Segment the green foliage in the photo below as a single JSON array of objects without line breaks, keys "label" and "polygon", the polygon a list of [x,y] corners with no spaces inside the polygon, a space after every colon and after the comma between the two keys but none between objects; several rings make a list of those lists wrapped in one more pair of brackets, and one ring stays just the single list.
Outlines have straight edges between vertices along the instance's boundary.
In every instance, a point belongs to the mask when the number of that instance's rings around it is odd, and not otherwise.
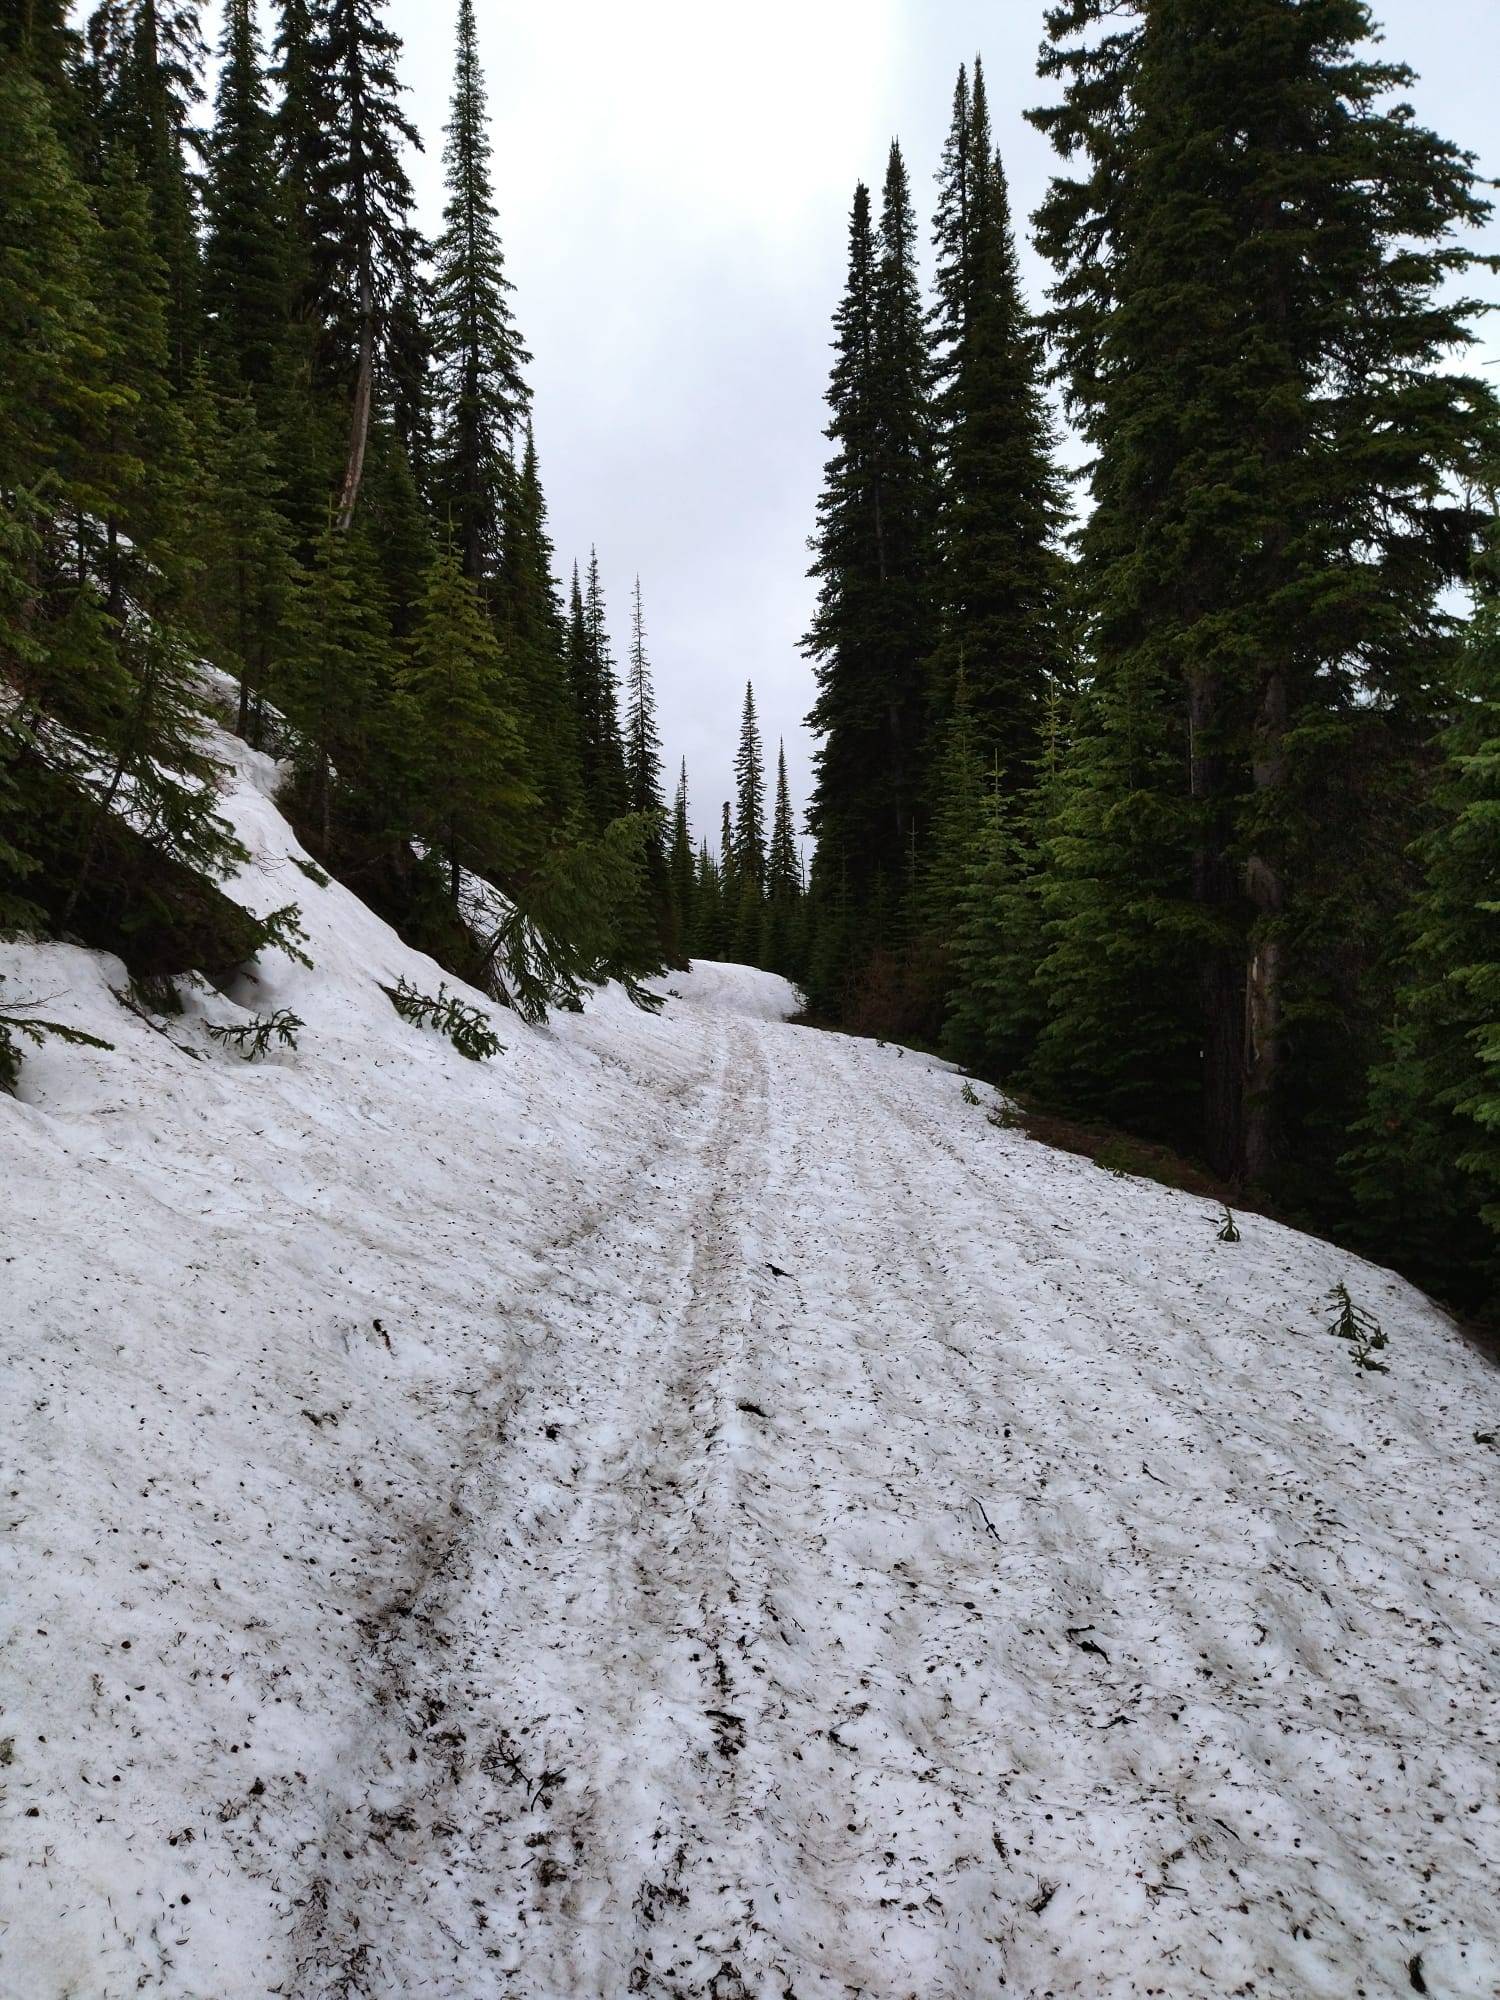
[{"label": "green foliage", "polygon": [[555,837],[583,808],[579,744],[580,721],[570,680],[565,628],[553,575],[553,555],[533,433],[528,424],[520,467],[505,483],[501,558],[493,589],[499,625],[511,665],[526,748],[528,778],[539,797],[544,824]]},{"label": "green foliage", "polygon": [[673,805],[672,827],[667,867],[670,920],[669,943],[669,962],[685,965],[698,947],[697,904],[696,900],[697,874],[690,830],[687,766],[684,758],[681,764]]},{"label": "green foliage", "polygon": [[670,881],[665,833],[667,816],[662,789],[661,747],[656,718],[656,704],[646,646],[640,580],[636,579],[632,603],[631,638],[627,675],[624,750],[629,809],[642,825],[646,892],[662,956],[668,963],[680,960],[680,951]]},{"label": "green foliage", "polygon": [[503,1051],[503,1047],[483,1010],[449,992],[445,984],[440,984],[437,996],[424,995],[402,976],[395,987],[383,987],[400,1017],[413,1025],[432,1028],[447,1037],[459,1054],[470,1060],[484,1061]]},{"label": "green foliage", "polygon": [[247,1022],[240,1024],[209,1024],[207,1030],[211,1039],[235,1049],[248,1061],[255,1061],[265,1056],[273,1046],[296,1049],[298,1033],[306,1024],[288,1009],[279,1009],[268,1016],[254,1016]]},{"label": "green foliage", "polygon": [[800,856],[798,851],[787,776],[784,743],[779,746],[775,798],[766,868],[766,883],[758,957],[754,961],[768,970],[795,981],[801,977],[806,951],[805,900]]},{"label": "green foliage", "polygon": [[459,0],[454,90],[444,156],[446,196],[443,231],[434,247],[434,274],[431,292],[431,339],[436,375],[436,436],[433,487],[439,519],[446,521],[466,576],[476,584],[493,572],[498,559],[503,495],[511,471],[505,449],[530,400],[522,372],[527,359],[511,314],[493,196],[484,84],[479,61],[473,0]]},{"label": "green foliage", "polygon": [[194,623],[213,659],[238,680],[239,695],[235,725],[239,734],[258,748],[264,743],[266,691],[290,639],[287,622],[295,575],[289,528],[278,504],[278,485],[268,439],[249,394],[215,397],[205,384],[199,384],[195,426],[200,470],[193,533],[199,560],[191,597]]},{"label": "green foliage", "polygon": [[198,358],[201,336],[200,259],[195,178],[188,157],[197,149],[191,114],[202,97],[201,71],[206,57],[194,0],[120,0],[100,7],[89,24],[97,137],[143,192],[147,242],[162,272],[167,376],[176,392],[185,389]]},{"label": "green foliage", "polygon": [[0,404],[0,921],[65,931],[125,952],[135,970],[180,970],[189,951],[223,970],[273,945],[303,957],[294,909],[256,921],[210,887],[240,852],[213,807],[217,769],[203,742],[201,655],[238,681],[238,732],[292,760],[291,805],[319,857],[385,914],[470,969],[460,893],[466,876],[501,884],[508,912],[495,949],[522,1009],[575,1004],[586,984],[618,976],[649,1006],[640,979],[680,952],[685,922],[668,881],[654,707],[638,609],[625,742],[597,560],[579,597],[572,678],[533,440],[513,452],[528,402],[495,219],[473,7],[461,8],[443,234],[430,296],[417,277],[397,55],[379,0],[281,0],[273,116],[251,0],[228,0],[202,187],[187,170],[203,54],[188,0],[105,0],[83,45],[54,8],[30,6],[17,33],[0,32],[0,336],[10,361]]},{"label": "green foliage", "polygon": [[641,975],[660,970],[659,949],[644,901],[644,823],[629,815],[608,827],[602,835],[577,837],[550,850],[490,915],[483,948],[482,982],[526,1021],[541,1021],[549,1010],[579,1011],[587,988],[618,978],[637,1004],[654,1007],[660,1003],[638,986]]},{"label": "green foliage", "polygon": [[1222,1204],[1222,1213],[1216,1237],[1219,1242],[1234,1243],[1241,1240],[1241,1234],[1233,1213],[1227,1204]]},{"label": "green foliage", "polygon": [[266,949],[277,949],[293,961],[311,970],[313,961],[302,948],[306,941],[306,932],[300,920],[299,905],[287,904],[275,908],[262,917],[249,919],[251,930],[249,947],[243,956],[248,963]]},{"label": "green foliage", "polygon": [[942,1046],[955,1059],[996,1077],[1016,1074],[1033,1045],[1044,1010],[1036,978],[1044,950],[1040,858],[996,785],[980,808],[982,815],[961,855],[956,882],[937,906],[948,934],[951,987]]},{"label": "green foliage", "polygon": [[1383,1055],[1372,1074],[1369,1107],[1348,1165],[1373,1248],[1397,1243],[1427,1281],[1476,1305],[1486,1303],[1500,1274],[1500,879],[1500,613],[1491,556],[1481,580],[1483,592],[1466,645],[1461,700],[1445,738],[1433,823],[1417,849],[1423,876],[1408,917],[1396,1016]]},{"label": "green foliage", "polygon": [[1068,1111],[1138,1128],[1154,1137],[1178,1138],[1192,1126],[1199,1038],[1195,965],[1209,922],[1194,911],[1184,808],[1176,792],[1186,738],[1158,681],[1123,672],[1114,683],[1096,686],[1081,707],[1072,747],[1042,843],[1046,865],[1038,886],[1045,933],[1039,976],[1048,1012],[1025,1073],[1042,1098]]},{"label": "green foliage", "polygon": [[291,267],[286,248],[274,150],[274,130],[252,0],[228,0],[224,13],[214,122],[208,144],[204,182],[205,232],[201,284],[205,347],[221,380],[253,394],[260,417],[268,416],[287,360],[291,297]]},{"label": "green foliage", "polygon": [[410,795],[413,826],[434,844],[446,862],[452,901],[459,900],[463,867],[492,876],[514,861],[524,815],[536,801],[523,780],[520,735],[508,702],[508,676],[502,652],[475,588],[450,546],[433,562],[410,648],[404,687],[417,729]]},{"label": "green foliage", "polygon": [[1354,1303],[1342,1280],[1333,1289],[1327,1300],[1334,1313],[1326,1331],[1347,1343],[1350,1357],[1358,1368],[1370,1372],[1387,1373],[1388,1365],[1375,1357],[1388,1346],[1388,1339],[1375,1316]]},{"label": "green foliage", "polygon": [[939,270],[933,320],[941,482],[937,526],[940,619],[932,669],[940,714],[951,704],[962,676],[976,756],[1014,788],[1026,781],[1042,735],[1049,686],[1065,668],[1062,604],[1066,570],[1056,544],[1065,508],[1043,388],[1040,342],[1021,295],[1004,172],[992,140],[982,68],[976,57],[972,89],[961,69],[942,166],[935,234]]},{"label": "green foliage", "polygon": [[419,136],[401,108],[402,89],[397,70],[401,41],[384,22],[382,0],[316,0],[304,10],[308,29],[295,51],[299,65],[293,79],[304,96],[283,131],[283,147],[296,153],[293,172],[307,180],[304,191],[312,231],[311,256],[314,309],[325,330],[325,348],[335,376],[353,386],[364,348],[387,352],[391,325],[389,303],[409,292],[417,244],[409,219],[413,197],[403,155],[406,146],[420,150]]},{"label": "green foliage", "polygon": [[1453,232],[1486,213],[1471,162],[1400,106],[1409,73],[1371,58],[1372,18],[1352,0],[1307,9],[1249,0],[1229,19],[1208,0],[1146,6],[1080,0],[1052,12],[1042,71],[1065,82],[1061,103],[1032,116],[1070,161],[1039,212],[1040,245],[1062,272],[1049,327],[1094,464],[1080,570],[1092,689],[1053,849],[1047,982],[1057,1001],[1037,1070],[1071,1105],[1200,1135],[1214,1169],[1268,1181],[1292,1155],[1327,1169],[1353,1116],[1381,1008],[1385,943],[1405,885],[1396,857],[1416,830],[1423,748],[1452,672],[1453,622],[1442,595],[1466,571],[1480,512],[1462,498],[1495,432],[1490,390],[1445,364],[1469,339],[1470,308],[1452,283],[1468,261]]},{"label": "green foliage", "polygon": [[297,575],[287,608],[288,645],[275,677],[274,693],[295,733],[294,769],[324,856],[332,850],[336,817],[365,817],[371,803],[381,811],[394,802],[382,779],[382,752],[399,741],[395,729],[384,730],[396,692],[396,659],[372,550],[361,530],[341,534],[331,521],[320,538],[311,568]]},{"label": "green foliage", "polygon": [[764,884],[766,855],[764,760],[752,685],[747,681],[742,709],[739,739],[734,762],[736,793],[733,840],[735,866],[739,882],[758,898]]},{"label": "green foliage", "polygon": [[818,606],[803,648],[813,661],[818,693],[809,721],[820,738],[809,823],[837,874],[843,915],[837,951],[822,953],[813,983],[828,997],[841,985],[856,935],[878,944],[861,918],[885,885],[901,881],[916,818],[921,776],[919,755],[926,698],[925,666],[933,636],[930,558],[935,501],[933,430],[927,394],[928,368],[916,271],[914,223],[901,153],[892,147],[877,234],[866,187],[857,188],[850,222],[848,280],[834,319],[835,359],[828,395],[834,453],[827,466],[813,543]]},{"label": "green foliage", "polygon": [[602,584],[596,552],[591,551],[586,588],[582,588],[575,565],[568,628],[568,665],[575,706],[583,802],[593,827],[600,833],[629,810],[629,783],[618,711],[618,687],[607,630]]}]

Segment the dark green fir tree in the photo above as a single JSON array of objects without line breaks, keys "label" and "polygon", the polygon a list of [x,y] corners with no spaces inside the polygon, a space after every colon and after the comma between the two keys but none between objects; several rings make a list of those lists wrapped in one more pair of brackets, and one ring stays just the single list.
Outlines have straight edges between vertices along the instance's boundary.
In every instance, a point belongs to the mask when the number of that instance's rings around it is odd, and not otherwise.
[{"label": "dark green fir tree", "polygon": [[201,281],[205,348],[220,382],[251,392],[263,420],[268,419],[285,364],[290,298],[289,268],[274,150],[274,135],[253,0],[228,0],[224,17],[214,121],[208,143],[203,205],[206,228]]},{"label": "dark green fir tree", "polygon": [[464,868],[502,879],[520,857],[523,819],[535,802],[522,776],[522,744],[516,717],[507,703],[507,677],[501,648],[473,581],[464,572],[456,549],[443,547],[432,564],[410,647],[406,684],[421,748],[414,783],[415,824],[443,858],[451,900],[459,903]]},{"label": "dark green fir tree", "polygon": [[1057,539],[1064,509],[1044,391],[1040,340],[1022,299],[1004,172],[992,142],[982,69],[976,57],[972,92],[961,69],[943,162],[936,222],[937,301],[932,315],[937,361],[941,486],[938,526],[940,616],[934,666],[939,713],[950,710],[959,674],[965,679],[975,741],[986,766],[998,758],[1008,787],[1028,782],[1051,682],[1063,672],[1062,618],[1063,570]]},{"label": "dark green fir tree", "polygon": [[505,486],[510,473],[509,448],[530,399],[522,371],[528,358],[513,323],[491,178],[491,150],[473,0],[459,0],[455,78],[444,156],[446,195],[442,231],[435,246],[431,309],[431,336],[436,372],[436,430],[433,490],[438,517],[450,521],[466,574],[477,583],[490,578],[498,561]]},{"label": "dark green fir tree", "polygon": [[671,837],[668,855],[668,869],[672,941],[676,947],[676,962],[684,965],[698,948],[698,928],[695,890],[697,874],[691,836],[687,766],[683,758],[674,797]]},{"label": "dark green fir tree", "polygon": [[592,823],[599,832],[630,810],[629,789],[618,707],[618,685],[609,638],[597,552],[591,551],[586,583],[581,589],[575,565],[569,625],[570,670],[577,705],[581,777],[585,806]]},{"label": "dark green fir tree", "polygon": [[528,752],[528,767],[546,824],[555,830],[563,828],[582,808],[582,784],[579,763],[578,716],[569,677],[567,635],[553,572],[554,556],[532,427],[528,423],[520,462],[504,483],[503,529],[499,570],[493,589],[497,619],[515,679],[518,709]]},{"label": "dark green fir tree", "polygon": [[778,746],[777,779],[766,866],[765,892],[758,962],[767,970],[795,979],[801,972],[802,876],[787,774],[784,742]]},{"label": "dark green fir tree", "polygon": [[872,230],[868,193],[858,188],[851,219],[848,281],[835,318],[835,361],[829,393],[834,454],[827,465],[814,542],[817,609],[805,646],[814,663],[819,693],[809,721],[819,738],[809,824],[817,837],[825,876],[838,880],[840,901],[866,950],[884,942],[896,911],[918,822],[927,665],[933,642],[931,558],[935,496],[933,429],[927,394],[928,367],[915,257],[915,228],[902,157],[891,148],[878,235]]},{"label": "dark green fir tree", "polygon": [[306,61],[315,83],[303,78],[312,98],[310,117],[317,127],[301,167],[309,174],[308,211],[316,235],[310,246],[313,294],[329,357],[325,376],[348,390],[347,440],[337,513],[339,527],[348,530],[358,503],[376,398],[378,368],[389,355],[393,304],[411,294],[419,246],[410,218],[413,196],[402,150],[421,147],[419,137],[401,106],[402,88],[396,71],[401,42],[384,21],[382,0],[316,0]]},{"label": "dark green fir tree", "polygon": [[1394,1021],[1372,1080],[1370,1103],[1350,1164],[1370,1249],[1385,1261],[1394,1258],[1454,1304],[1500,1312],[1500,894],[1500,599],[1495,594],[1498,566],[1493,556],[1487,561],[1483,595],[1466,643],[1458,712],[1444,738],[1435,817],[1420,846],[1421,881],[1408,918]]},{"label": "dark green fir tree", "polygon": [[200,259],[195,175],[190,163],[199,148],[192,112],[203,97],[202,74],[206,55],[194,0],[105,0],[89,20],[95,113],[93,141],[101,159],[109,152],[127,151],[147,198],[151,246],[164,275],[169,377],[176,390],[185,389],[197,359],[201,334]]},{"label": "dark green fir tree", "polygon": [[1209,0],[1073,0],[1050,15],[1044,74],[1065,80],[1062,103],[1033,116],[1071,162],[1039,211],[1040,243],[1061,271],[1051,324],[1093,463],[1093,510],[1081,534],[1082,607],[1091,685],[1051,850],[1052,1014],[1038,1068],[1092,1107],[1171,1125],[1222,1173],[1278,1184],[1297,1201],[1326,1203],[1389,995],[1387,942],[1409,876],[1402,857],[1418,824],[1425,742],[1447,705],[1456,633],[1444,592],[1468,574],[1481,515],[1464,500],[1494,426],[1488,388],[1446,365],[1468,340],[1468,308],[1448,281],[1467,262],[1453,232],[1485,214],[1472,164],[1400,105],[1409,73],[1373,56],[1374,22],[1358,0],[1303,7],[1249,0],[1229,17]]}]

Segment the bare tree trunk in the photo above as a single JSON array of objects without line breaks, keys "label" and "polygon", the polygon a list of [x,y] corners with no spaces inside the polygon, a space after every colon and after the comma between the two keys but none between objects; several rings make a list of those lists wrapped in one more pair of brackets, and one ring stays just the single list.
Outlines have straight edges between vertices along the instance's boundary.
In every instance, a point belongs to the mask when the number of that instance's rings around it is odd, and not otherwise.
[{"label": "bare tree trunk", "polygon": [[[1277,928],[1285,903],[1285,886],[1277,864],[1264,854],[1252,854],[1246,864],[1245,887],[1255,915],[1245,986],[1243,1175],[1249,1182],[1264,1180],[1276,1164],[1283,1020],[1283,951]],[[1288,701],[1285,674],[1278,667],[1263,681],[1252,759],[1252,781],[1258,794],[1283,784]]]},{"label": "bare tree trunk", "polygon": [[370,420],[373,389],[373,328],[367,299],[362,299],[362,325],[359,364],[354,397],[347,462],[337,515],[337,527],[340,533],[347,533],[355,512],[361,484]]}]

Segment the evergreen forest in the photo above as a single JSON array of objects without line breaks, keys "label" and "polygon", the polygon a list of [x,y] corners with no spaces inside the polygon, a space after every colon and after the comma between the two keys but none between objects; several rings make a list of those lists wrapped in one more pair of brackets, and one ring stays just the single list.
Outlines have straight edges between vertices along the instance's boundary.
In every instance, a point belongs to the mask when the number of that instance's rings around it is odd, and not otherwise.
[{"label": "evergreen forest", "polygon": [[[231,0],[211,51],[193,0],[13,0],[0,18],[0,926],[113,950],[142,979],[242,964],[269,940],[297,948],[297,903],[253,920],[216,887],[236,859],[203,730],[209,715],[287,772],[283,803],[309,853],[421,949],[534,1020],[610,977],[655,1007],[647,980],[698,957],[753,963],[798,982],[812,1022],[937,1050],[1043,1113],[1168,1149],[1279,1214],[1378,1256],[1466,1311],[1493,1305],[1500,1271],[1500,557],[1495,390],[1468,352],[1491,274],[1469,239],[1490,210],[1477,161],[1416,119],[1362,0],[1062,0],[1049,11],[1033,122],[1056,150],[1056,175],[1029,227],[1054,276],[1045,298],[1023,297],[1013,207],[980,59],[960,71],[930,195],[893,142],[878,185],[854,188],[827,395],[829,453],[811,534],[814,791],[799,820],[781,747],[772,772],[753,686],[725,694],[736,793],[706,834],[661,739],[641,583],[632,579],[622,659],[592,550],[562,574],[550,532],[522,331],[504,252],[473,0],[458,0],[440,231],[417,230],[400,45],[378,0]],[[496,921],[475,925],[474,882],[499,890]],[[1063,423],[1087,446],[1081,474],[1063,471]],[[0,1072],[19,1060],[0,1012]]]}]

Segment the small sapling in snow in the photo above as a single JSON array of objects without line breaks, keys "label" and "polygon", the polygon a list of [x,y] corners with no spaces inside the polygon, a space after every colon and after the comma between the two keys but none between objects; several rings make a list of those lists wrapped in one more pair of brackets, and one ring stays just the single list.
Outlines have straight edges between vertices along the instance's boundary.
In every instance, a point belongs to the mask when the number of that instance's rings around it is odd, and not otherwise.
[{"label": "small sapling in snow", "polygon": [[962,1086],[962,1096],[965,1104],[977,1107],[981,1101],[971,1082],[966,1079]]},{"label": "small sapling in snow", "polygon": [[1327,1297],[1334,1313],[1327,1331],[1349,1344],[1350,1357],[1357,1367],[1372,1372],[1388,1372],[1387,1364],[1374,1357],[1388,1345],[1388,1339],[1379,1323],[1372,1314],[1354,1303],[1344,1283],[1339,1282]]},{"label": "small sapling in snow", "polygon": [[293,864],[311,881],[320,888],[328,886],[331,878],[324,870],[311,860],[300,856],[292,856]]},{"label": "small sapling in snow", "polygon": [[1222,1214],[1217,1234],[1217,1241],[1229,1243],[1240,1242],[1241,1236],[1233,1212],[1227,1204],[1221,1204]]},{"label": "small sapling in snow", "polygon": [[243,1024],[209,1024],[208,1033],[213,1040],[237,1049],[246,1061],[254,1061],[266,1055],[273,1044],[297,1049],[297,1035],[306,1023],[289,1010],[280,1009],[268,1016],[255,1016]]},{"label": "small sapling in snow", "polygon": [[440,984],[437,996],[424,995],[402,976],[395,987],[383,988],[398,1014],[413,1025],[432,1027],[447,1037],[458,1052],[469,1060],[483,1061],[503,1051],[503,1046],[495,1034],[488,1018],[481,1009],[449,992],[445,984]]}]

